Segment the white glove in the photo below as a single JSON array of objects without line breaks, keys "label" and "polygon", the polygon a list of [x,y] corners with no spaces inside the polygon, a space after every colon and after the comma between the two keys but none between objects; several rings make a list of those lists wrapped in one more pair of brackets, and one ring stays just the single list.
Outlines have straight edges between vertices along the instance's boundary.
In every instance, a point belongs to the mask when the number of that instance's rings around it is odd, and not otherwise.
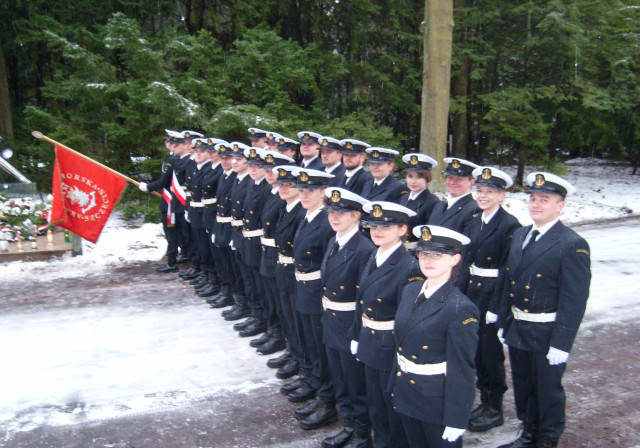
[{"label": "white glove", "polygon": [[450,427],[445,427],[445,429],[442,436],[442,439],[450,442],[454,442],[465,433],[465,429],[454,428]]},{"label": "white glove", "polygon": [[147,183],[143,182],[140,182],[138,186],[139,190],[143,191],[144,192],[148,192],[148,190]]},{"label": "white glove", "polygon": [[487,311],[486,313],[485,320],[486,324],[489,324],[497,322],[497,318],[498,318],[497,314]]},{"label": "white glove", "polygon": [[546,357],[549,361],[549,365],[556,365],[567,362],[569,355],[569,353],[559,350],[551,346]]},{"label": "white glove", "polygon": [[356,356],[358,348],[358,341],[354,340],[352,340],[350,344],[350,348],[352,355]]},{"label": "white glove", "polygon": [[505,343],[505,340],[503,336],[503,332],[504,332],[503,328],[499,328],[497,331],[497,334],[498,338],[503,345],[507,345]]},{"label": "white glove", "polygon": [[211,236],[211,243],[215,244],[215,234],[212,233]]},{"label": "white glove", "polygon": [[189,223],[190,223],[189,214],[188,216],[188,211],[185,211],[184,216],[185,220]]}]

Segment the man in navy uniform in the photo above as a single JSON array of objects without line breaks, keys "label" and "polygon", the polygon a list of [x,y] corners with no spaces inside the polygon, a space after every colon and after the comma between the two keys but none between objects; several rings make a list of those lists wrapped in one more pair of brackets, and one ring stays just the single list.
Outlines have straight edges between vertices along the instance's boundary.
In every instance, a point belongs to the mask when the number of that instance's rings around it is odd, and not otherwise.
[{"label": "man in navy uniform", "polygon": [[320,150],[321,161],[325,167],[324,171],[335,176],[329,181],[329,186],[338,186],[341,182],[345,173],[345,168],[341,162],[342,157],[340,141],[331,137],[326,137],[324,136],[319,139],[321,145]]},{"label": "man in navy uniform", "polygon": [[353,139],[344,139],[340,140],[343,164],[345,168],[345,174],[342,180],[338,186],[346,189],[356,194],[361,195],[365,183],[372,178],[371,174],[363,168],[366,160],[366,149],[372,146],[367,143]]},{"label": "man in navy uniform", "polygon": [[508,345],[517,415],[525,424],[520,438],[500,448],[556,447],[565,425],[565,395],[561,381],[571,349],[586,308],[591,276],[589,246],[583,238],[560,222],[559,217],[564,207],[566,195],[575,191],[572,185],[558,176],[543,172],[534,172],[527,177],[527,183],[530,187],[529,210],[534,225],[518,229],[514,234],[504,274],[502,298],[498,315],[498,335]]},{"label": "man in navy uniform", "polygon": [[408,187],[393,177],[393,173],[395,166],[395,156],[399,155],[398,151],[391,149],[374,147],[376,148],[367,148],[366,151],[369,155],[368,161],[371,174],[374,178],[367,181],[363,187],[361,195],[370,201],[386,201],[395,203],[399,203],[403,195],[409,192]]},{"label": "man in navy uniform", "polygon": [[447,190],[448,196],[447,200],[439,203],[434,206],[429,219],[428,224],[442,226],[463,234],[466,228],[473,217],[478,211],[477,205],[471,193],[472,186],[476,182],[471,172],[479,166],[463,159],[449,157],[443,159],[447,166],[443,173],[446,177],[445,183]]},{"label": "man in navy uniform", "polygon": [[268,145],[268,131],[267,131],[252,127],[248,129],[249,133],[249,138],[252,146],[258,148],[266,148]]},{"label": "man in navy uniform", "polygon": [[309,131],[302,131],[297,134],[297,136],[300,142],[300,153],[302,160],[300,166],[304,168],[317,170],[321,171],[325,168],[319,156],[320,145],[319,140],[322,135]]},{"label": "man in navy uniform", "polygon": [[507,389],[505,376],[503,347],[497,337],[495,323],[497,316],[489,311],[490,305],[494,310],[498,297],[498,276],[505,266],[514,231],[520,227],[518,220],[502,208],[501,204],[505,197],[505,192],[513,183],[509,175],[498,169],[484,166],[477,168],[472,173],[476,181],[476,201],[482,212],[474,216],[464,234],[472,240],[466,247],[457,284],[466,295],[480,310],[479,336],[478,347],[475,359],[477,374],[476,386],[480,392],[481,404],[472,411],[468,429],[476,432],[485,431],[503,424],[502,397]]},{"label": "man in navy uniform", "polygon": [[295,160],[296,156],[296,148],[299,143],[292,139],[282,136],[280,136],[277,143],[276,150],[280,153],[290,158]]}]

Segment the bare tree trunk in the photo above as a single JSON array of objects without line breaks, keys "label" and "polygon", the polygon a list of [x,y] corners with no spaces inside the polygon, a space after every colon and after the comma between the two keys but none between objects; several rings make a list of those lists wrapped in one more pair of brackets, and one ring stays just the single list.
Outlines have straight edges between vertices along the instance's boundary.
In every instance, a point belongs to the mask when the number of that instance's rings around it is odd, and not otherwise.
[{"label": "bare tree trunk", "polygon": [[10,139],[14,139],[14,132],[12,118],[12,114],[11,101],[8,84],[8,77],[3,50],[2,42],[0,39],[0,135],[5,138]]},{"label": "bare tree trunk", "polygon": [[[453,0],[425,0],[425,14],[423,74],[422,108],[420,142],[420,151],[429,155],[440,162],[446,155],[447,128],[449,109],[450,81],[453,21]],[[444,191],[444,180],[438,169],[434,174],[431,188],[435,191]]]},{"label": "bare tree trunk", "polygon": [[[468,119],[468,107],[465,101],[463,110],[453,116],[453,143],[452,154],[469,159],[468,148],[468,141],[469,131],[467,117]],[[469,67],[469,58],[467,54],[462,57],[463,63],[460,71],[453,81],[453,97],[461,99],[467,99]]]}]

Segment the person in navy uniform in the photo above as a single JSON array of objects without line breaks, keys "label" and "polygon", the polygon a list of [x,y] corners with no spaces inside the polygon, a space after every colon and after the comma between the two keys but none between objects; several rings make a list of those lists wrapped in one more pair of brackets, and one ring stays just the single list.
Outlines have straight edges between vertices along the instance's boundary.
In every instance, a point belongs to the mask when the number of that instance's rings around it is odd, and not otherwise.
[{"label": "person in navy uniform", "polygon": [[296,158],[296,148],[299,143],[295,140],[282,136],[280,136],[277,143],[276,150],[280,153],[295,160]]},{"label": "person in navy uniform", "polygon": [[482,212],[473,218],[464,233],[472,241],[465,249],[459,279],[456,283],[479,309],[480,315],[478,348],[475,360],[477,373],[476,386],[480,393],[481,403],[472,411],[468,429],[475,432],[485,431],[503,424],[502,398],[507,389],[505,376],[503,347],[497,337],[495,322],[497,318],[496,314],[489,311],[498,303],[499,284],[498,278],[506,263],[508,253],[514,231],[521,226],[517,219],[502,208],[501,204],[505,198],[505,190],[511,187],[513,182],[509,175],[498,169],[484,166],[475,169],[472,174],[476,180],[476,201]]},{"label": "person in navy uniform", "polygon": [[371,174],[363,168],[366,160],[366,149],[372,146],[367,143],[353,139],[344,139],[340,141],[343,164],[345,168],[345,174],[342,180],[338,186],[348,190],[356,194],[361,195],[365,183],[372,178]]},{"label": "person in navy uniform", "polygon": [[462,435],[466,428],[474,398],[474,380],[475,376],[474,359],[477,345],[479,313],[477,308],[453,283],[452,278],[454,271],[461,261],[461,247],[470,241],[467,237],[449,229],[437,226],[425,225],[413,228],[413,233],[418,239],[416,253],[425,282],[414,282],[405,287],[395,319],[395,359],[390,388],[392,392],[394,409],[399,414],[411,448],[462,447]]},{"label": "person in navy uniform", "polygon": [[[323,314],[322,318],[323,338],[339,411],[344,421],[344,428],[335,435],[325,438],[322,443],[322,447],[342,447],[348,443],[353,446],[371,446],[370,423],[366,398],[366,384],[363,364],[358,361],[351,352],[348,331],[354,321],[356,304],[357,284],[366,262],[375,248],[372,242],[359,231],[359,224],[362,213],[362,207],[367,200],[345,189],[331,187],[326,189],[325,194],[329,199],[327,206],[329,223],[336,233],[329,243],[330,250],[325,253],[321,269],[323,289]],[[305,412],[312,413],[319,400],[314,400]]]},{"label": "person in navy uniform", "polygon": [[262,165],[265,170],[265,180],[271,187],[262,211],[260,223],[262,231],[260,238],[262,250],[260,262],[260,272],[265,292],[264,302],[265,310],[265,319],[267,330],[262,337],[251,341],[250,345],[256,348],[258,353],[266,355],[285,349],[285,341],[282,329],[282,323],[284,318],[281,306],[275,273],[277,268],[278,255],[275,238],[275,233],[278,220],[286,203],[279,197],[278,173],[273,171],[274,167],[281,165],[294,163],[293,159],[275,151],[267,150],[260,155],[263,161]]},{"label": "person in navy uniform", "polygon": [[[292,173],[297,176],[295,188],[299,190],[301,205],[308,211],[300,224],[293,241],[293,256],[295,264],[296,290],[295,296],[296,310],[300,313],[301,327],[304,334],[305,350],[312,366],[311,384],[319,401],[315,411],[300,421],[300,427],[307,430],[320,428],[337,420],[334,391],[329,370],[326,352],[323,343],[322,320],[322,296],[321,265],[333,232],[327,218],[327,212],[324,208],[325,188],[333,176],[322,171],[300,168]],[[288,395],[289,401],[297,396],[295,391]]]},{"label": "person in navy uniform", "polygon": [[371,174],[373,178],[366,182],[363,187],[361,195],[370,201],[385,201],[399,203],[403,195],[409,192],[407,186],[393,177],[393,173],[395,166],[394,158],[400,153],[392,149],[374,147],[365,149],[369,156],[368,162]]},{"label": "person in navy uniform", "polygon": [[250,142],[250,146],[262,149],[266,149],[268,145],[268,133],[270,132],[264,130],[252,127],[253,128],[248,128]]},{"label": "person in navy uniform", "polygon": [[297,136],[300,142],[300,154],[302,158],[300,165],[301,167],[316,170],[323,171],[325,167],[322,162],[319,155],[321,135],[310,131],[302,131],[297,134]]},{"label": "person in navy uniform", "polygon": [[320,154],[323,165],[325,166],[324,171],[335,176],[329,181],[329,186],[339,186],[343,179],[345,174],[345,166],[341,163],[342,155],[340,141],[334,138],[322,136],[319,140],[320,144]]},{"label": "person in navy uniform", "polygon": [[[403,162],[408,166],[405,168],[407,188],[411,191],[401,197],[400,204],[416,212],[416,216],[410,219],[409,226],[412,228],[416,226],[427,222],[435,205],[440,202],[438,198],[428,190],[432,179],[432,169],[438,166],[438,161],[424,154],[418,153],[409,153],[402,157]],[[415,241],[414,236],[410,234],[409,241]]]},{"label": "person in navy uniform", "polygon": [[[167,249],[166,253],[167,261],[166,265],[156,268],[156,272],[163,273],[178,272],[177,262],[178,252],[178,240],[174,222],[172,218],[169,205],[171,201],[167,202],[164,195],[160,200],[159,207],[162,217],[162,223],[165,236],[167,243]],[[142,182],[139,185],[139,189],[144,192],[151,192],[165,190],[169,193],[173,174],[173,167],[177,158],[172,151],[174,139],[178,134],[176,131],[165,129],[166,136],[164,142],[165,146],[169,153],[162,165],[160,177],[154,181],[148,183]]]},{"label": "person in navy uniform", "polygon": [[268,131],[266,135],[267,137],[267,144],[265,149],[269,150],[270,151],[277,151],[277,148],[279,140],[279,139],[283,137],[281,135],[277,133],[272,131]]},{"label": "person in navy uniform", "polygon": [[436,225],[445,227],[460,233],[464,233],[465,229],[473,217],[473,215],[478,213],[478,207],[471,193],[472,186],[476,182],[472,174],[474,169],[479,166],[463,159],[449,157],[443,160],[447,165],[443,173],[446,177],[445,181],[448,197],[446,201],[442,201],[435,205],[427,222],[431,225]]},{"label": "person in navy uniform", "polygon": [[501,448],[556,447],[565,425],[565,395],[561,380],[566,368],[566,363],[586,308],[591,276],[589,246],[583,238],[560,222],[559,217],[564,207],[566,195],[576,191],[570,183],[558,176],[542,172],[535,172],[526,177],[529,188],[529,212],[534,224],[518,229],[514,233],[502,283],[503,288],[497,323],[499,336],[508,346],[517,416],[524,424],[523,432],[518,439]]},{"label": "person in navy uniform", "polygon": [[352,353],[364,364],[369,412],[374,434],[374,447],[400,448],[408,446],[405,434],[398,416],[393,409],[390,394],[387,390],[395,356],[394,327],[394,320],[403,287],[412,281],[424,280],[418,269],[417,261],[405,248],[403,243],[408,231],[407,223],[410,217],[415,216],[415,212],[398,204],[384,201],[376,201],[365,204],[363,210],[367,214],[362,224],[370,228],[371,239],[378,248],[368,259],[357,285],[355,321],[349,331]]}]

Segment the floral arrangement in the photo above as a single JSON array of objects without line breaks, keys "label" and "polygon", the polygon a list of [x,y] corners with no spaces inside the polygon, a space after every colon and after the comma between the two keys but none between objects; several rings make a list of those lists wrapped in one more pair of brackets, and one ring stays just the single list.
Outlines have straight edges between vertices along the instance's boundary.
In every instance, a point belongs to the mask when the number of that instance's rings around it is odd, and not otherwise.
[{"label": "floral arrangement", "polygon": [[40,200],[35,200],[29,197],[8,199],[0,196],[0,241],[34,240],[36,236],[47,230],[49,226],[47,220],[49,211],[51,208],[50,200],[46,203]]}]

